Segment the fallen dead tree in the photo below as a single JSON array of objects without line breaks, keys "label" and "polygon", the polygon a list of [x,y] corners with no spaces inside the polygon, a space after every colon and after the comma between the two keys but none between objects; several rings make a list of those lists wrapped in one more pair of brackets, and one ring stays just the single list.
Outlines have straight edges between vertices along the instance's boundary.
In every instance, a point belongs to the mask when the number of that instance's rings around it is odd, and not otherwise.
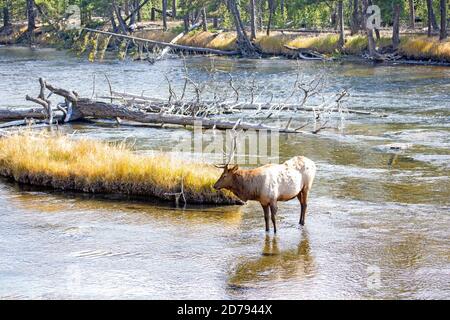
[{"label": "fallen dead tree", "polygon": [[316,51],[309,49],[293,47],[288,45],[284,45],[285,48],[290,50],[293,53],[289,55],[291,56],[289,57],[298,59],[307,60],[323,60],[327,61],[329,60],[331,61],[332,59],[327,57],[324,55]]},{"label": "fallen dead tree", "polygon": [[[193,30],[194,30],[202,25],[201,21],[200,23],[197,23],[189,27],[188,31],[186,32],[183,31],[170,41],[170,44],[177,44],[178,41],[189,32]],[[164,58],[169,52],[172,48],[173,47],[167,46],[161,51],[161,52],[155,60],[160,60]]]},{"label": "fallen dead tree", "polygon": [[[47,119],[48,116],[44,108],[29,108],[21,107],[19,108],[0,108],[0,121],[16,120],[33,119],[38,119],[42,120]],[[59,111],[53,111],[54,118],[59,120],[63,118],[63,113]]]},{"label": "fallen dead tree", "polygon": [[146,39],[128,35],[115,33],[111,32],[88,28],[83,28],[83,30],[90,32],[102,34],[119,38],[126,39],[149,44],[162,47],[168,47],[175,50],[189,52],[204,54],[211,54],[229,56],[235,56],[239,54],[237,51],[226,51],[222,50],[199,47],[187,46],[174,43],[170,43],[159,41]]},{"label": "fallen dead tree", "polygon": [[[49,83],[41,78],[39,82],[41,86],[39,97],[35,99],[27,95],[27,99],[43,106],[44,110],[39,113],[34,109],[30,109],[29,114],[33,112],[41,117],[48,110],[49,102],[39,98],[45,95],[45,89],[49,90],[53,94],[64,98],[64,103],[58,104],[58,114],[62,113],[64,117],[59,117],[63,123],[84,119],[118,119],[131,121],[141,123],[158,124],[163,125],[168,124],[186,126],[194,126],[199,125],[205,128],[220,129],[224,130],[229,129],[256,130],[278,131],[284,133],[301,133],[300,128],[290,128],[290,121],[286,127],[278,127],[270,126],[260,123],[253,123],[245,122],[241,119],[234,121],[218,118],[208,118],[204,116],[191,115],[167,114],[164,109],[159,109],[159,112],[152,112],[140,107],[111,103],[80,97],[77,92],[57,87]],[[46,116],[50,119],[55,119],[54,114]]]},{"label": "fallen dead tree", "polygon": [[[181,102],[177,101],[173,102],[169,102],[166,100],[132,93],[113,91],[111,96],[102,96],[101,98],[117,100],[122,100],[130,104],[140,104],[144,105],[151,104],[151,108],[155,110],[161,110],[171,105],[190,109],[194,107],[194,106],[199,109],[205,109],[212,105],[216,105],[217,108],[222,109],[225,113],[233,111],[252,110],[271,110],[276,111],[281,109],[287,111],[298,111],[317,112],[321,109],[321,105],[313,106],[304,106],[298,103],[268,103],[235,102],[236,103],[224,102],[204,101],[200,103],[192,102]],[[368,111],[351,109],[340,110],[337,106],[329,109],[329,111],[337,113],[341,112],[360,115],[373,115],[383,117],[387,116],[385,114]]]},{"label": "fallen dead tree", "polygon": [[[257,83],[255,78],[246,81],[236,81],[230,73],[222,73],[214,69],[211,77],[202,83],[195,82],[189,75],[185,63],[182,92],[175,92],[167,74],[165,77],[168,84],[168,98],[165,99],[122,91],[110,90],[110,95],[100,97],[113,101],[119,101],[128,105],[138,105],[151,111],[157,112],[165,110],[171,113],[184,114],[219,114],[240,113],[246,111],[255,111],[254,115],[263,115],[278,114],[285,111],[296,112],[312,112],[317,120],[322,115],[331,113],[344,114],[367,115],[385,118],[386,114],[365,110],[350,109],[343,106],[344,98],[349,96],[348,89],[344,89],[337,93],[326,96],[323,95],[323,90],[327,85],[326,74],[319,74],[309,79],[304,77],[299,71],[290,91],[286,95],[275,102],[273,94],[268,88]],[[257,102],[264,92],[270,92],[271,96],[264,98],[262,102]],[[195,95],[187,98],[188,86]],[[226,77],[221,81],[217,81],[216,75]],[[309,101],[313,98],[317,98],[314,105]]]},{"label": "fallen dead tree", "polygon": [[[322,95],[322,90],[326,85],[323,74],[312,78],[305,78],[299,74],[293,84],[292,91],[282,98],[278,98],[279,102],[273,102],[273,94],[265,87],[261,88],[255,80],[236,82],[229,73],[228,89],[223,81],[216,81],[216,76],[224,77],[223,73],[213,74],[202,83],[197,83],[190,78],[185,67],[184,85],[181,92],[176,92],[166,74],[169,95],[167,99],[157,98],[124,92],[114,91],[108,78],[109,96],[95,97],[95,76],[93,84],[93,92],[90,98],[80,96],[77,92],[58,87],[39,78],[40,88],[37,98],[27,95],[26,99],[41,105],[42,109],[33,108],[7,109],[0,110],[0,121],[11,121],[3,124],[4,128],[30,124],[31,118],[33,125],[58,124],[80,120],[97,120],[114,119],[118,124],[135,125],[144,124],[163,126],[169,125],[190,126],[222,130],[233,129],[237,130],[276,131],[282,133],[317,133],[329,126],[333,119],[338,127],[346,114],[383,116],[384,115],[363,110],[350,110],[344,107],[345,98],[349,95],[346,89],[336,94]],[[272,99],[264,98],[262,103],[257,102],[261,94],[268,91],[272,95]],[[307,103],[313,96],[321,104],[313,105]],[[63,102],[56,103],[54,98],[60,98]],[[311,116],[307,116],[303,111],[311,112]],[[225,113],[233,116],[224,117]],[[331,115],[336,113],[337,117]],[[306,121],[301,119],[307,117]]]}]

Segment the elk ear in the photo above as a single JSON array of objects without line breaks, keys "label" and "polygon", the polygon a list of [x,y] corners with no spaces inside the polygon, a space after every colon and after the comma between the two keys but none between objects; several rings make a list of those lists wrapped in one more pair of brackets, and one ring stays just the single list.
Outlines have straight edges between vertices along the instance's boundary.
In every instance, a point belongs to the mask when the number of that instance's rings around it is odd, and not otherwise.
[{"label": "elk ear", "polygon": [[237,164],[232,167],[228,169],[230,170],[228,171],[232,172],[236,172],[239,168]]}]

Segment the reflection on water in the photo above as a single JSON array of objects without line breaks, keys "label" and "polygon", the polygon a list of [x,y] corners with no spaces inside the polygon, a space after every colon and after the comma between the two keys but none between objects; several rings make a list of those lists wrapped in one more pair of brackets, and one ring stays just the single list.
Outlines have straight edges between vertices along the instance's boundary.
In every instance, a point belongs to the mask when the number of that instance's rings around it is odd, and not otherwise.
[{"label": "reflection on water", "polygon": [[306,230],[298,245],[293,248],[283,250],[279,248],[277,237],[266,235],[263,248],[260,257],[251,259],[243,257],[233,271],[228,282],[230,288],[240,290],[266,282],[277,280],[288,281],[300,281],[305,278],[314,274],[314,261],[312,255]]},{"label": "reflection on water", "polygon": [[[129,198],[123,195],[97,195],[63,191],[48,190],[44,192],[40,188],[33,186],[21,185],[14,183],[11,187],[20,192],[10,200],[16,206],[25,210],[47,213],[90,211],[103,212],[106,214],[119,210],[124,214],[130,215],[132,217],[130,222],[137,223],[136,214],[146,219],[150,218],[163,221],[166,223],[181,223],[181,221],[174,212],[178,212],[183,215],[183,223],[187,221],[190,223],[201,225],[211,223],[225,223],[228,225],[239,224],[241,217],[242,206],[227,206],[219,207],[195,205],[191,205],[188,207],[178,207],[174,204],[167,202],[158,201],[157,199]],[[10,184],[5,179],[1,178],[2,183]]]},{"label": "reflection on water", "polygon": [[[334,92],[344,87],[351,87],[350,107],[390,113],[387,118],[347,115],[342,130],[326,130],[317,135],[280,135],[280,161],[302,153],[317,162],[318,174],[311,194],[307,224],[303,229],[298,226],[299,204],[296,200],[280,204],[278,216],[279,233],[276,237],[264,234],[264,221],[260,205],[253,203],[240,207],[211,207],[191,206],[176,208],[174,204],[110,195],[95,196],[18,186],[5,180],[0,182],[0,298],[204,298],[304,299],[313,298],[449,298],[450,246],[449,132],[450,108],[450,69],[441,67],[383,66],[299,62],[301,72],[307,78],[324,71],[330,80],[327,90]],[[0,52],[0,107],[29,105],[23,98],[24,94],[35,92],[39,75],[64,87],[75,88],[83,95],[92,95],[92,74],[108,74],[115,89],[164,97],[167,91],[164,73],[168,74],[176,91],[183,87],[182,60],[170,59],[153,64],[110,61],[96,65],[73,57],[64,52],[1,47]],[[186,60],[191,78],[196,82],[210,81],[212,64],[219,70],[231,72],[236,82],[243,84],[253,78],[264,90],[261,101],[273,94],[275,99],[286,96],[296,78],[298,65],[294,60],[239,60],[223,58],[191,57]],[[75,136],[117,141],[130,138],[138,152],[153,150],[170,150],[180,139],[192,137],[192,131],[177,128],[131,127],[105,123],[98,125],[80,123],[63,126],[62,130],[77,132]],[[228,76],[223,72],[215,77],[218,87],[227,87]],[[371,270],[379,270],[379,286],[370,286]],[[106,83],[98,81],[96,87],[99,94],[109,91]],[[409,146],[393,152],[388,146],[395,142]],[[300,112],[300,123],[309,115]],[[204,160],[215,161],[207,155]]]}]

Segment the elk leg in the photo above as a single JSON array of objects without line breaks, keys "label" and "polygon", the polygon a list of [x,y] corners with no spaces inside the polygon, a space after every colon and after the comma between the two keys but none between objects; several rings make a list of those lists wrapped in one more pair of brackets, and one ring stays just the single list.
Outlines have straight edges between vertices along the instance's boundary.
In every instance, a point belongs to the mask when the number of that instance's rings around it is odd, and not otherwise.
[{"label": "elk leg", "polygon": [[269,230],[269,214],[270,214],[269,210],[269,206],[267,205],[262,205],[264,212],[265,224],[266,232],[269,232],[270,228]]},{"label": "elk leg", "polygon": [[276,218],[277,208],[277,204],[275,203],[271,203],[273,204],[270,204],[271,215],[271,219],[273,224],[274,229],[274,233],[276,233],[277,229],[276,228]]},{"label": "elk leg", "polygon": [[298,197],[300,201],[301,207],[301,212],[299,224],[303,226],[305,222],[306,211],[307,209],[307,205],[308,191],[305,189],[303,189],[300,193]]},{"label": "elk leg", "polygon": [[301,224],[303,214],[304,208],[303,210],[302,197],[303,191],[301,191],[297,196],[298,199],[300,203],[301,207],[301,211],[299,220],[299,224]]}]

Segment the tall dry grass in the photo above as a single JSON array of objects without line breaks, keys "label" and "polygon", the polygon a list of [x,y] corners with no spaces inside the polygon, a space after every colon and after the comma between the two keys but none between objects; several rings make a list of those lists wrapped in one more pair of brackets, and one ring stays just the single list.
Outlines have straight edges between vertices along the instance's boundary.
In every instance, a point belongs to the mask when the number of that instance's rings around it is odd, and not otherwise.
[{"label": "tall dry grass", "polygon": [[123,143],[108,143],[86,139],[72,139],[66,135],[54,134],[34,133],[27,130],[0,139],[0,175],[14,179],[18,182],[67,190],[75,190],[94,193],[117,193],[140,196],[149,196],[167,200],[173,200],[174,196],[166,194],[179,192],[183,178],[185,196],[188,203],[236,204],[240,201],[229,193],[215,191],[212,187],[221,172],[210,165],[189,162],[177,159],[166,154],[148,155],[140,155],[134,152]]},{"label": "tall dry grass", "polygon": [[236,50],[236,36],[234,32],[227,32],[215,33],[200,31],[198,32],[192,32],[182,37],[178,42],[179,44],[188,46],[209,48],[213,49],[222,50],[230,50],[228,51]]},{"label": "tall dry grass", "polygon": [[295,38],[288,43],[289,46],[299,48],[310,49],[325,54],[332,54],[338,50],[338,44],[339,36],[334,34],[329,35],[322,35],[309,37],[307,36],[299,36]]},{"label": "tall dry grass", "polygon": [[450,38],[445,41],[441,41],[436,37],[430,38],[423,36],[421,37],[416,37],[406,38],[402,39],[399,49],[400,53],[410,58],[419,59],[430,59],[444,61],[450,61]]},{"label": "tall dry grass", "polygon": [[[368,50],[368,41],[366,35],[347,36],[344,48],[341,50],[338,45],[339,36],[335,34],[325,34],[315,35],[292,33],[287,33],[273,32],[269,37],[263,33],[257,33],[256,43],[263,53],[270,54],[287,54],[292,53],[285,46],[315,50],[320,53],[329,55],[339,53],[354,55],[360,55]],[[444,41],[440,41],[436,38],[402,36],[399,50],[401,54],[413,59],[428,59],[446,61],[450,61],[450,40]],[[236,37],[233,31],[216,34],[209,32],[192,32],[180,39],[179,44],[223,50],[236,50]],[[393,43],[389,34],[383,35],[376,42],[377,47],[381,48],[389,46]]]}]

